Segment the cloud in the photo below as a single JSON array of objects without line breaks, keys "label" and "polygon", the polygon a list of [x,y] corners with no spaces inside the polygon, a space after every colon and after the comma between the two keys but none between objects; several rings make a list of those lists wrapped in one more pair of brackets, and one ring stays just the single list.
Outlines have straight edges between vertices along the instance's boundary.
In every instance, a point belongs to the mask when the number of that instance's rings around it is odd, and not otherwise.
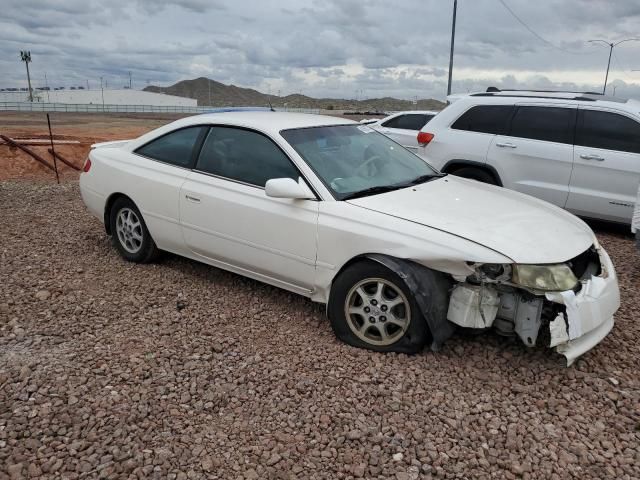
[{"label": "cloud", "polygon": [[[128,71],[132,72],[135,88],[151,83],[166,85],[182,79],[204,76],[236,85],[275,91],[334,97],[381,96],[444,98],[447,82],[451,10],[451,3],[440,0],[407,0],[399,3],[380,0],[247,0],[233,3],[220,0],[56,0],[4,0],[0,22],[0,87],[18,87],[26,85],[18,51],[30,48],[34,62],[30,65],[35,86],[43,85],[45,71],[50,85],[98,84],[101,76],[112,86],[128,84]],[[551,0],[535,3],[524,0],[506,0],[510,8],[553,47],[533,36],[496,0],[459,2],[453,78],[453,91],[484,89],[489,85],[556,88],[601,89],[608,53],[606,48],[586,42],[594,37],[615,40],[635,36],[640,19],[640,4],[635,0]],[[640,68],[640,42],[627,42],[616,48],[609,79],[617,94],[640,97],[640,72],[630,71]]]}]

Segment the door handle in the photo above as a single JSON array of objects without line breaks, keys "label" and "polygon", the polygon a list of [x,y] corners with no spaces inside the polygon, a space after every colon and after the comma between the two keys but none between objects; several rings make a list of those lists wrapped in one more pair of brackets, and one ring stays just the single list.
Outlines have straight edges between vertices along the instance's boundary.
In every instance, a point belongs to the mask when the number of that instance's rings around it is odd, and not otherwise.
[{"label": "door handle", "polygon": [[497,147],[506,148],[517,148],[517,146],[511,143],[507,143],[497,142],[496,145]]},{"label": "door handle", "polygon": [[606,160],[602,157],[598,155],[592,154],[582,154],[581,153],[580,158],[587,160],[603,161]]},{"label": "door handle", "polygon": [[190,195],[185,195],[185,198],[190,201],[194,203],[200,203],[200,198],[194,197]]}]

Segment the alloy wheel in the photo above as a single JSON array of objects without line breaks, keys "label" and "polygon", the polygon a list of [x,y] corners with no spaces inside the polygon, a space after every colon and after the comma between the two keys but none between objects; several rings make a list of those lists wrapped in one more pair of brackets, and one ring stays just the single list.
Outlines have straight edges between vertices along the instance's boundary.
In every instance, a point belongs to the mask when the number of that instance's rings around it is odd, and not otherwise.
[{"label": "alloy wheel", "polygon": [[372,345],[382,346],[391,345],[400,339],[405,333],[409,326],[411,315],[409,301],[402,291],[390,281],[380,278],[367,278],[356,283],[348,292],[345,302],[345,316],[350,329],[359,339]]},{"label": "alloy wheel", "polygon": [[118,213],[116,219],[116,233],[120,243],[125,250],[130,253],[133,254],[137,253],[142,247],[143,241],[144,239],[142,225],[135,211],[130,208],[124,207]]}]

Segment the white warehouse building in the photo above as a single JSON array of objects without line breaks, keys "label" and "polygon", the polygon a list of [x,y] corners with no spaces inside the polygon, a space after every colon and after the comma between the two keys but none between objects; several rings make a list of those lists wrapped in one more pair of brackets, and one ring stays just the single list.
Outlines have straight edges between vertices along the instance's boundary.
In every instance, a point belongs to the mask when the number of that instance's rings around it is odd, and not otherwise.
[{"label": "white warehouse building", "polygon": [[[68,90],[52,90],[48,91],[34,90],[34,102],[69,104],[120,105],[176,106],[191,107],[197,107],[197,100],[195,99],[163,94],[138,90],[127,89]],[[28,92],[24,91],[0,91],[0,102],[23,102],[28,101]]]}]

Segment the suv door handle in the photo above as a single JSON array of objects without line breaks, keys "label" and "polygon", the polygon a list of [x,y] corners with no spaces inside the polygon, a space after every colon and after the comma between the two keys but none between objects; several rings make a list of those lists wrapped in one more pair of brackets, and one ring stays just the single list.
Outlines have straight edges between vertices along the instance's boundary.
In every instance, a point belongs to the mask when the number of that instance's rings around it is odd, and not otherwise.
[{"label": "suv door handle", "polygon": [[194,197],[189,195],[185,195],[185,198],[190,201],[194,203],[200,203],[200,198]]},{"label": "suv door handle", "polygon": [[517,146],[511,143],[507,143],[497,142],[496,145],[497,147],[506,148],[517,148]]},{"label": "suv door handle", "polygon": [[602,157],[598,155],[592,154],[582,154],[581,153],[580,158],[587,160],[603,161],[606,160]]}]

